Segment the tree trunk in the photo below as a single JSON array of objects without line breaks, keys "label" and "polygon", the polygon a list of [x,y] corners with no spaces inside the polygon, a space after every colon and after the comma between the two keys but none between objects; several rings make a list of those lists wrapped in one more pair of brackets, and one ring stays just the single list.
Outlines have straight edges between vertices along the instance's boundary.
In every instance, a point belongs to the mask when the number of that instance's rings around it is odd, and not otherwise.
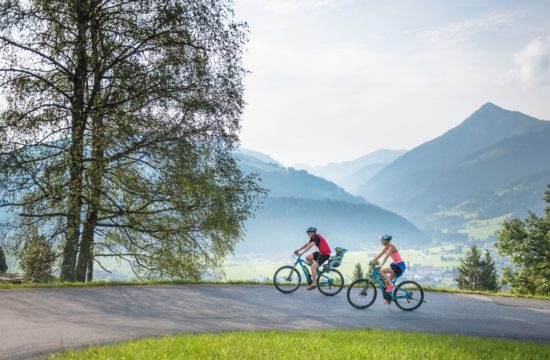
[{"label": "tree trunk", "polygon": [[94,92],[92,116],[92,157],[93,161],[90,167],[90,184],[91,190],[88,211],[83,231],[76,270],[76,280],[82,282],[86,281],[87,270],[89,266],[92,253],[95,229],[98,219],[99,208],[101,197],[102,178],[103,178],[105,166],[104,161],[104,151],[105,135],[103,117],[103,111],[94,110],[102,105],[102,100],[101,85],[102,77],[99,59],[99,41],[98,36],[99,26],[97,21],[92,21],[90,31],[92,49],[90,61],[94,77]]},{"label": "tree trunk", "polygon": [[67,225],[60,279],[64,281],[75,281],[75,270],[80,234],[82,199],[82,189],[84,165],[83,163],[84,133],[86,126],[85,100],[84,100],[87,77],[87,67],[88,63],[87,52],[87,35],[89,19],[89,4],[87,0],[76,0],[74,4],[77,23],[77,43],[75,49],[76,66],[73,81],[72,111],[71,142],[69,161],[70,173],[68,197]]},{"label": "tree trunk", "polygon": [[94,259],[94,250],[93,241],[91,245],[90,243],[90,254],[88,259],[87,276],[87,282],[91,282],[93,281],[93,277]]}]

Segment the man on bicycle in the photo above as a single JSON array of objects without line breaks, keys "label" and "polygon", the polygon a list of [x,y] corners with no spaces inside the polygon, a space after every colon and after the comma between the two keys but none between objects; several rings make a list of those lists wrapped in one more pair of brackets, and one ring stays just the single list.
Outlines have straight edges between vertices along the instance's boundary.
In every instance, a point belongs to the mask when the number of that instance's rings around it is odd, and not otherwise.
[{"label": "man on bicycle", "polygon": [[295,250],[295,255],[300,255],[306,252],[310,249],[315,245],[319,251],[316,251],[306,256],[306,260],[311,266],[310,270],[312,281],[311,285],[306,290],[312,290],[317,287],[317,271],[320,265],[321,265],[330,258],[331,250],[326,240],[322,235],[317,233],[317,229],[314,227],[309,227],[306,232],[310,240],[304,244],[301,248]]}]

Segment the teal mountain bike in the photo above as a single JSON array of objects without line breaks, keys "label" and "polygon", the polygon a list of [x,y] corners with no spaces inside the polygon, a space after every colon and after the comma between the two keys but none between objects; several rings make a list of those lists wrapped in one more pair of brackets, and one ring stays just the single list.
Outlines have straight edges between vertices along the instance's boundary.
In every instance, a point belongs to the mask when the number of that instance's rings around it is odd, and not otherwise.
[{"label": "teal mountain bike", "polygon": [[[354,307],[360,309],[365,309],[372,305],[375,301],[377,296],[377,286],[384,293],[385,286],[378,268],[372,265],[371,268],[369,278],[356,280],[348,287],[347,294],[348,302]],[[388,302],[394,301],[399,308],[406,311],[412,311],[420,307],[424,300],[424,292],[421,286],[416,282],[407,280],[395,285],[396,277],[392,281],[396,288],[385,297]]]},{"label": "teal mountain bike", "polygon": [[[295,257],[294,255],[295,260],[294,265],[283,266],[276,271],[273,278],[273,282],[276,289],[283,293],[288,294],[297,290],[302,282],[302,277],[298,269],[301,269],[308,284],[312,283],[309,264],[299,256]],[[329,296],[337,295],[344,288],[344,279],[342,274],[337,270],[332,267],[330,260],[317,271],[318,279],[318,290],[323,294]]]}]

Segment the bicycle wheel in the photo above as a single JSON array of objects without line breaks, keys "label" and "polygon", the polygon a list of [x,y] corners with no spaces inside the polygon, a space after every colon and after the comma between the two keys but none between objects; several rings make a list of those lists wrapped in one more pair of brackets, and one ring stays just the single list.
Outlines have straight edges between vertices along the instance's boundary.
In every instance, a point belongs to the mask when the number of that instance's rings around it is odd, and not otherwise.
[{"label": "bicycle wheel", "polygon": [[273,282],[276,289],[283,293],[291,293],[297,290],[300,285],[301,281],[301,276],[299,272],[292,266],[283,266],[276,271],[273,278]]},{"label": "bicycle wheel", "polygon": [[377,296],[377,291],[375,286],[370,280],[366,279],[361,279],[354,281],[348,288],[347,293],[347,297],[349,304],[358,309],[365,309],[372,305],[375,301]]},{"label": "bicycle wheel", "polygon": [[327,296],[332,296],[336,295],[343,289],[344,285],[344,279],[342,274],[336,269],[332,269],[331,271],[321,273],[318,277],[318,288],[320,292]]},{"label": "bicycle wheel", "polygon": [[404,281],[397,285],[393,293],[394,300],[397,306],[401,309],[407,311],[412,311],[420,307],[423,302],[424,297],[424,293],[422,287],[417,283],[413,281]]}]

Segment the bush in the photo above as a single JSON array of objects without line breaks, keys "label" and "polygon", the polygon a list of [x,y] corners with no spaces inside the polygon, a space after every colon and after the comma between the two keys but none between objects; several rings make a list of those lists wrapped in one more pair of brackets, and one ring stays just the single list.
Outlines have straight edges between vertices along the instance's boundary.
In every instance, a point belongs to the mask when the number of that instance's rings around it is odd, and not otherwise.
[{"label": "bush", "polygon": [[363,279],[367,277],[366,275],[366,271],[365,271],[362,266],[358,261],[355,266],[352,275],[352,281]]},{"label": "bush", "polygon": [[8,269],[7,263],[6,262],[6,258],[3,250],[0,246],[0,273],[3,273],[7,271]]},{"label": "bush", "polygon": [[540,217],[530,211],[525,219],[513,219],[505,222],[497,233],[497,240],[495,245],[500,255],[509,256],[514,266],[503,269],[503,283],[511,287],[512,292],[524,294],[550,295],[550,184],[545,194],[545,200],[548,205],[545,210],[545,215]]},{"label": "bush", "polygon": [[46,240],[44,237],[38,236],[27,240],[20,256],[20,266],[24,273],[24,278],[29,281],[38,282],[48,282],[53,280],[52,270],[55,259],[55,255],[50,244]]}]

